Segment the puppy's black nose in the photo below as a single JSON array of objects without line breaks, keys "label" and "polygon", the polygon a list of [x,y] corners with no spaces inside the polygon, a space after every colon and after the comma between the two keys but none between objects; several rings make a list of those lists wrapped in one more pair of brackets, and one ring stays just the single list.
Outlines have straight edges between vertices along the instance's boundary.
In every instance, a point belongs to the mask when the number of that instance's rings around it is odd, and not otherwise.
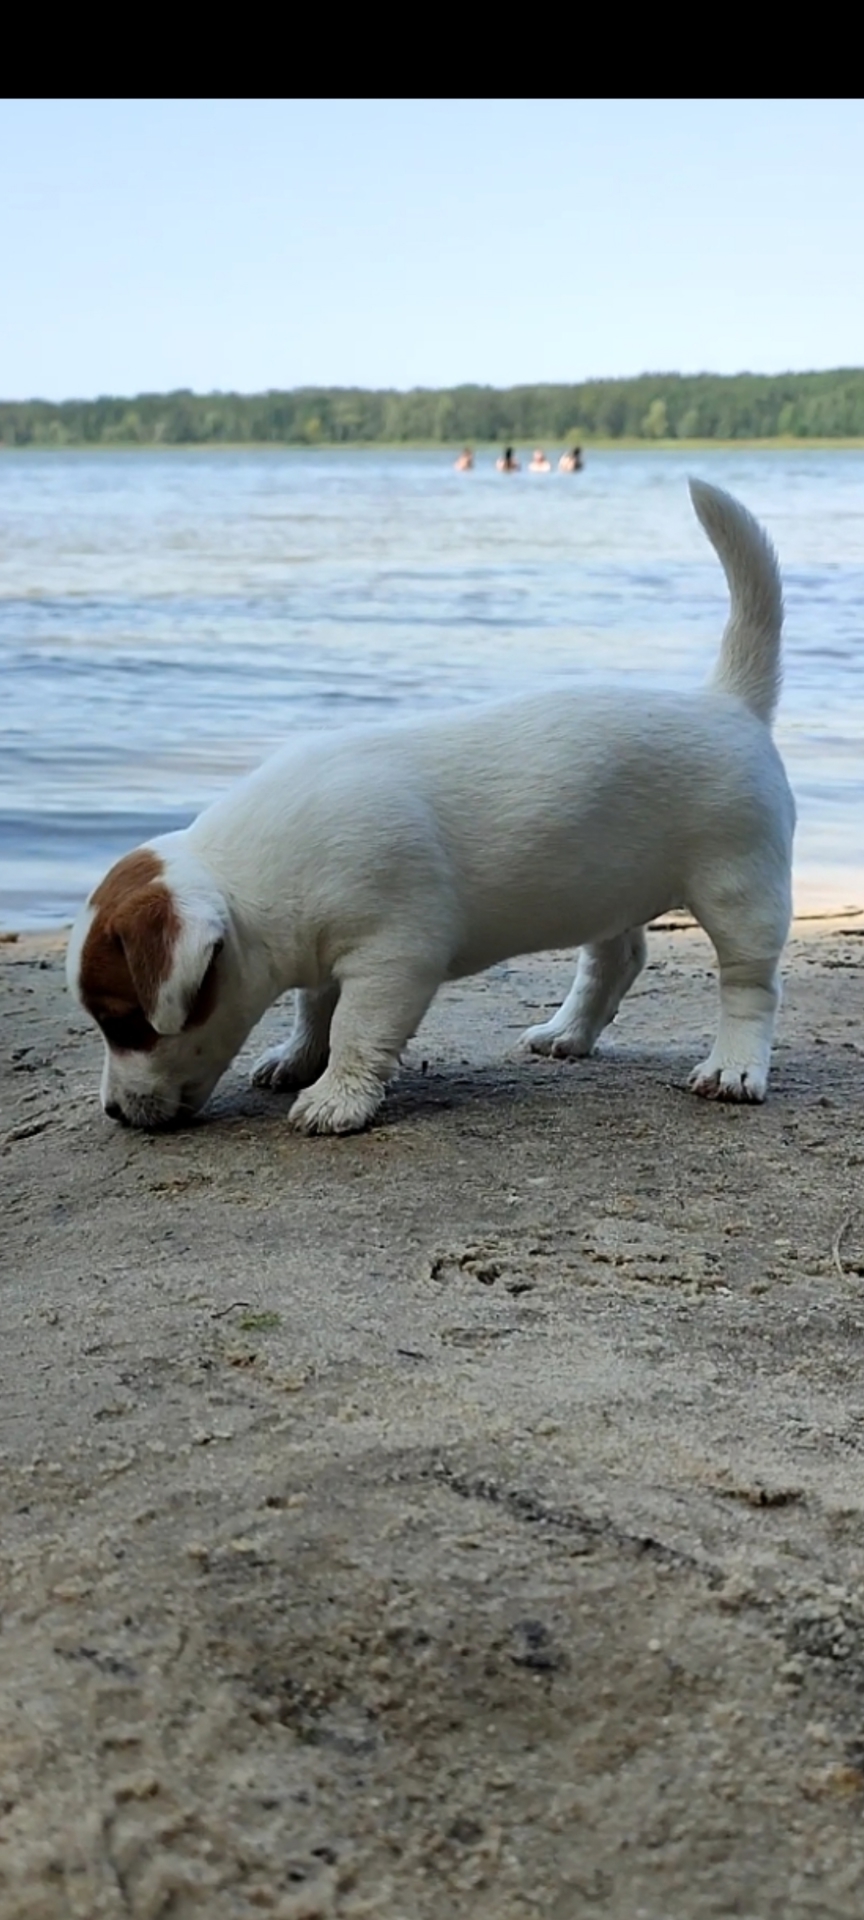
[{"label": "puppy's black nose", "polygon": [[115,1101],[110,1101],[105,1104],[104,1110],[108,1118],[114,1121],[123,1122],[125,1117],[119,1103]]}]

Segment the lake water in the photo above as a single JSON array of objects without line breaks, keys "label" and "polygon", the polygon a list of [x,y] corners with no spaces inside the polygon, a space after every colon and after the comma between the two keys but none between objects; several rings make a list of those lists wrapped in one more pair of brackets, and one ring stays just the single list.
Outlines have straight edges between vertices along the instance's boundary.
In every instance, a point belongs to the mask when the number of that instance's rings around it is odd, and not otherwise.
[{"label": "lake water", "polygon": [[179,826],[285,738],[305,729],[447,707],[546,684],[587,684],[600,678],[696,686],[712,669],[727,608],[724,577],[691,511],[685,480],[689,468],[738,494],[766,524],[780,552],[786,588],[786,683],[777,734],[799,805],[795,893],[799,907],[864,905],[864,452],[846,451],[591,452],[580,476],[499,476],[487,454],[472,475],[457,475],[445,452],[189,452],[3,453],[0,457],[0,921],[7,927],[42,927],[65,922],[112,858],[156,832]]}]

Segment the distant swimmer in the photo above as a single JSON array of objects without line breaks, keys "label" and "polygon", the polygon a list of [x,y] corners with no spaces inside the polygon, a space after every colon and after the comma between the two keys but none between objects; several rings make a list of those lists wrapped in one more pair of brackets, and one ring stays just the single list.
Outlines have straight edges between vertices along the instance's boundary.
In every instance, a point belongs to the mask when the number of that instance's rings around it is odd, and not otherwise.
[{"label": "distant swimmer", "polygon": [[581,446],[576,445],[570,452],[563,453],[558,463],[560,472],[570,473],[582,470],[584,463]]},{"label": "distant swimmer", "polygon": [[542,448],[536,448],[528,467],[528,471],[537,473],[540,472],[545,473],[551,471],[551,463],[545,454]]},{"label": "distant swimmer", "polygon": [[473,450],[469,447],[465,447],[457,459],[454,464],[456,472],[465,472],[473,470],[474,466],[474,457]]},{"label": "distant swimmer", "polygon": [[515,459],[512,447],[507,447],[503,455],[496,460],[496,469],[501,472],[509,472],[518,471],[520,466],[519,460]]}]

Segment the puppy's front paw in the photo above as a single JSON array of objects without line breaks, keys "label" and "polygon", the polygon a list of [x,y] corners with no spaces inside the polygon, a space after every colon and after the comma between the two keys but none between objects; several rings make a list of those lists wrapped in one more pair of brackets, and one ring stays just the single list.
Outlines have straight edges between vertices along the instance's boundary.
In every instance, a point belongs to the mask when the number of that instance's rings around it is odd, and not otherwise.
[{"label": "puppy's front paw", "polygon": [[742,1104],[761,1104],[766,1097],[767,1073],[758,1066],[730,1064],[724,1065],[709,1058],[691,1072],[688,1081],[688,1089],[701,1097],[722,1102]]},{"label": "puppy's front paw", "polygon": [[520,1044],[526,1046],[533,1052],[541,1056],[563,1059],[586,1058],[593,1052],[593,1040],[588,1036],[573,1031],[557,1029],[554,1021],[530,1027],[520,1035]]},{"label": "puppy's front paw", "polygon": [[368,1125],[382,1102],[385,1090],[381,1082],[371,1076],[353,1076],[333,1074],[328,1069],[316,1083],[300,1095],[290,1110],[289,1117],[294,1127],[305,1134],[338,1135],[361,1131]]},{"label": "puppy's front paw", "polygon": [[266,1051],[253,1065],[250,1076],[250,1082],[253,1086],[267,1088],[274,1091],[305,1086],[315,1079],[320,1071],[320,1064],[310,1060],[308,1056],[290,1040]]}]

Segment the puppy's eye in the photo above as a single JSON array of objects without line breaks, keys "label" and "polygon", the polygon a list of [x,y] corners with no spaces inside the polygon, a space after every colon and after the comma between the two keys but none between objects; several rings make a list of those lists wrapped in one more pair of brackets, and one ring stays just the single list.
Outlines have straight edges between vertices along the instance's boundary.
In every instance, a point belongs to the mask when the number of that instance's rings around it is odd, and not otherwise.
[{"label": "puppy's eye", "polygon": [[149,1051],[156,1044],[158,1036],[141,1010],[137,1009],[125,1015],[107,1018],[100,1022],[102,1033],[108,1045],[119,1051]]}]

